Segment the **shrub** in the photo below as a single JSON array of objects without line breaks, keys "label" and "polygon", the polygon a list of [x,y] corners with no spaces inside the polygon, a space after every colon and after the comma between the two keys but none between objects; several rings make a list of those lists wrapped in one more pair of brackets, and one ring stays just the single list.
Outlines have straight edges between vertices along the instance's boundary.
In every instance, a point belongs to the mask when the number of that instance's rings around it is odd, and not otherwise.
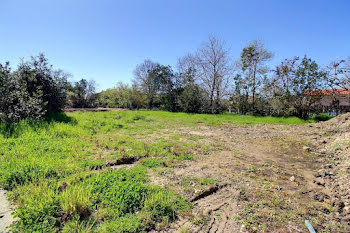
[{"label": "shrub", "polygon": [[0,120],[7,122],[16,122],[22,119],[28,118],[39,119],[47,113],[54,112],[60,112],[66,104],[66,93],[67,75],[60,71],[53,70],[47,59],[43,54],[40,54],[36,57],[32,57],[30,61],[21,63],[16,71],[12,72],[11,71],[7,62],[4,66],[0,64]]},{"label": "shrub", "polygon": [[203,91],[198,85],[194,84],[189,84],[184,87],[183,91],[179,97],[179,104],[181,111],[183,111],[189,113],[199,113],[203,111],[205,107],[205,100],[204,96]]},{"label": "shrub", "polygon": [[316,121],[317,122],[331,120],[329,119],[334,118],[327,113],[318,113],[320,114],[315,114],[312,116],[312,120]]}]

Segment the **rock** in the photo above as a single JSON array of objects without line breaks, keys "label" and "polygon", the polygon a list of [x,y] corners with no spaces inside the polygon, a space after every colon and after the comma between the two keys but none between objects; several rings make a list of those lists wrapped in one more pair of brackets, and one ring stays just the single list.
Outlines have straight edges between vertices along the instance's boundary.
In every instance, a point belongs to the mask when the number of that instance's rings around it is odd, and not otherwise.
[{"label": "rock", "polygon": [[350,206],[345,206],[344,209],[343,209],[346,214],[350,214]]},{"label": "rock", "polygon": [[309,152],[311,151],[311,148],[306,146],[304,146],[303,149],[304,151]]},{"label": "rock", "polygon": [[291,176],[290,179],[291,182],[294,182],[295,181],[295,177],[293,176]]},{"label": "rock", "polygon": [[322,171],[320,172],[315,176],[318,177],[324,177],[322,178],[333,176],[333,173],[331,172]]}]

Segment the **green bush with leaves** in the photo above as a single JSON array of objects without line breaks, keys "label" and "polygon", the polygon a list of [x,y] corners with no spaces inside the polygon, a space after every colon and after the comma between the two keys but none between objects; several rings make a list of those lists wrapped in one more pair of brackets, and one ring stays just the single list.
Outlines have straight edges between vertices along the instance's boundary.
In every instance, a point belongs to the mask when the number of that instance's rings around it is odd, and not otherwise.
[{"label": "green bush with leaves", "polygon": [[30,61],[20,63],[20,64],[16,70],[12,72],[7,62],[4,66],[0,64],[0,120],[7,122],[15,122],[26,118],[39,119],[48,113],[59,112],[63,109],[66,103],[66,95],[67,75],[60,70],[53,70],[47,59],[43,54],[40,54],[36,57],[31,57]]}]

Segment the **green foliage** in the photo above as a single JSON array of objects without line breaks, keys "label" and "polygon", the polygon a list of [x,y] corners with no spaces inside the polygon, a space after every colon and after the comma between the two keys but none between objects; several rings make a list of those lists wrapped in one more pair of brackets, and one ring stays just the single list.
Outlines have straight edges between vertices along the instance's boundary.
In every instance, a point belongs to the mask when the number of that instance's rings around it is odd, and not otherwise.
[{"label": "green foliage", "polygon": [[89,215],[91,210],[91,201],[92,195],[91,188],[89,184],[83,182],[83,183],[75,185],[68,185],[68,187],[60,194],[60,198],[61,208],[66,215],[69,216],[74,216],[85,217]]},{"label": "green foliage", "polygon": [[36,57],[31,57],[30,61],[20,63],[16,71],[12,72],[11,71],[7,62],[4,66],[0,64],[0,120],[7,122],[15,122],[26,118],[39,119],[47,113],[58,112],[62,110],[66,102],[66,97],[65,88],[67,81],[67,75],[60,70],[56,71],[49,64],[47,58],[42,54]]},{"label": "green foliage", "polygon": [[183,212],[187,211],[190,207],[188,203],[183,199],[178,197],[172,193],[158,188],[154,188],[154,190],[151,190],[151,195],[147,197],[144,203],[144,206],[141,211],[141,215],[143,220],[149,225],[153,225],[160,222],[164,221],[169,222],[174,221],[177,217],[177,212]]},{"label": "green foliage", "polygon": [[94,202],[98,205],[112,207],[114,211],[116,216],[122,216],[128,213],[133,213],[141,209],[144,201],[147,194],[147,187],[138,182],[126,179],[127,180],[120,180],[117,173],[117,178],[112,174],[104,174],[96,177],[92,184],[92,192],[96,198]]},{"label": "green foliage", "polygon": [[56,232],[61,224],[59,220],[60,210],[59,198],[58,194],[56,190],[56,184],[49,182],[41,182],[37,185],[31,184],[27,186],[21,187],[15,191],[16,198],[17,204],[15,215],[19,220],[12,228],[13,232]]},{"label": "green foliage", "polygon": [[149,158],[147,159],[146,159],[142,161],[142,165],[146,167],[151,168],[159,167],[163,165],[163,161],[160,160],[155,158]]},{"label": "green foliage", "polygon": [[47,113],[58,112],[62,110],[66,102],[66,91],[65,87],[67,82],[67,75],[60,70],[56,71],[49,64],[47,58],[42,54],[36,57],[32,57],[30,61],[22,62],[18,67],[16,71],[12,72],[11,71],[8,63],[4,66],[0,64],[0,120],[7,122],[15,122],[26,118],[39,119]]},{"label": "green foliage", "polygon": [[320,114],[315,114],[312,116],[312,120],[316,121],[314,122],[326,121],[332,119],[333,117],[326,113],[318,113]]},{"label": "green foliage", "polygon": [[62,233],[73,233],[71,232],[80,233],[90,233],[95,232],[94,229],[94,222],[90,220],[86,221],[81,221],[81,219],[77,217],[74,218],[74,219],[66,223],[62,231]]},{"label": "green foliage", "polygon": [[0,166],[1,167],[0,174],[0,183],[5,189],[10,190],[18,185],[22,185],[27,184],[31,182],[35,182],[43,178],[56,178],[61,177],[59,173],[53,166],[49,164],[45,166],[41,164],[37,163],[31,163],[34,161],[22,161],[21,163],[17,163],[18,161],[13,160],[8,163],[2,163]]},{"label": "green foliage", "polygon": [[141,223],[140,219],[137,215],[133,214],[126,214],[128,215],[115,219],[114,221],[103,224],[97,229],[97,232],[102,233],[111,233],[109,232],[118,233],[133,233],[140,232],[141,227]]},{"label": "green foliage", "polygon": [[179,106],[181,111],[189,113],[200,113],[206,109],[205,105],[206,105],[205,97],[204,92],[198,85],[191,83],[185,86],[180,96],[179,97]]},{"label": "green foliage", "polygon": [[68,96],[68,103],[71,107],[78,108],[86,108],[93,107],[95,106],[96,94],[95,95],[96,83],[92,80],[88,81],[85,79],[81,79],[80,81],[76,82],[67,89],[69,89]]}]

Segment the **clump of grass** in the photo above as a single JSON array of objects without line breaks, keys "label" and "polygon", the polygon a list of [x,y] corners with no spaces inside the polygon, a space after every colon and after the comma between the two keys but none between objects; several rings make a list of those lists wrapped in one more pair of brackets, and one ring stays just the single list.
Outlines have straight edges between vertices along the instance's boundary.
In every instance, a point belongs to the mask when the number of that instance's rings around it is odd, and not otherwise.
[{"label": "clump of grass", "polygon": [[73,220],[70,221],[65,224],[63,230],[62,228],[62,233],[73,233],[71,232],[80,233],[90,233],[94,232],[95,222],[91,220],[81,220],[79,217],[75,216]]},{"label": "clump of grass", "polygon": [[106,223],[105,223],[98,227],[97,231],[95,232],[102,233],[107,233],[111,232],[120,233],[133,233],[140,232],[140,231],[142,227],[140,218],[137,215],[133,214],[128,214],[128,215],[118,218],[113,221]]},{"label": "clump of grass", "polygon": [[143,166],[150,168],[160,167],[164,165],[164,162],[162,160],[155,158],[148,158],[142,161],[142,163]]},{"label": "clump of grass", "polygon": [[78,216],[82,218],[89,216],[91,211],[91,199],[92,197],[91,188],[89,184],[84,182],[73,186],[71,185],[66,188],[62,193],[60,196],[61,200],[60,199],[61,207],[67,218],[69,218],[73,216]]},{"label": "clump of grass", "polygon": [[150,194],[145,201],[144,206],[141,211],[140,215],[143,222],[148,226],[155,226],[156,223],[162,223],[166,225],[170,222],[174,221],[177,217],[178,213],[184,213],[189,210],[190,206],[187,201],[173,194],[172,192],[157,188],[152,188]]},{"label": "clump of grass", "polygon": [[42,181],[37,184],[30,184],[26,186],[17,188],[15,192],[12,193],[12,197],[16,198],[17,204],[15,213],[15,217],[19,219],[12,227],[12,232],[57,232],[61,224],[58,217],[60,214],[60,203],[59,196],[56,190],[57,184],[50,182],[44,182]]}]

